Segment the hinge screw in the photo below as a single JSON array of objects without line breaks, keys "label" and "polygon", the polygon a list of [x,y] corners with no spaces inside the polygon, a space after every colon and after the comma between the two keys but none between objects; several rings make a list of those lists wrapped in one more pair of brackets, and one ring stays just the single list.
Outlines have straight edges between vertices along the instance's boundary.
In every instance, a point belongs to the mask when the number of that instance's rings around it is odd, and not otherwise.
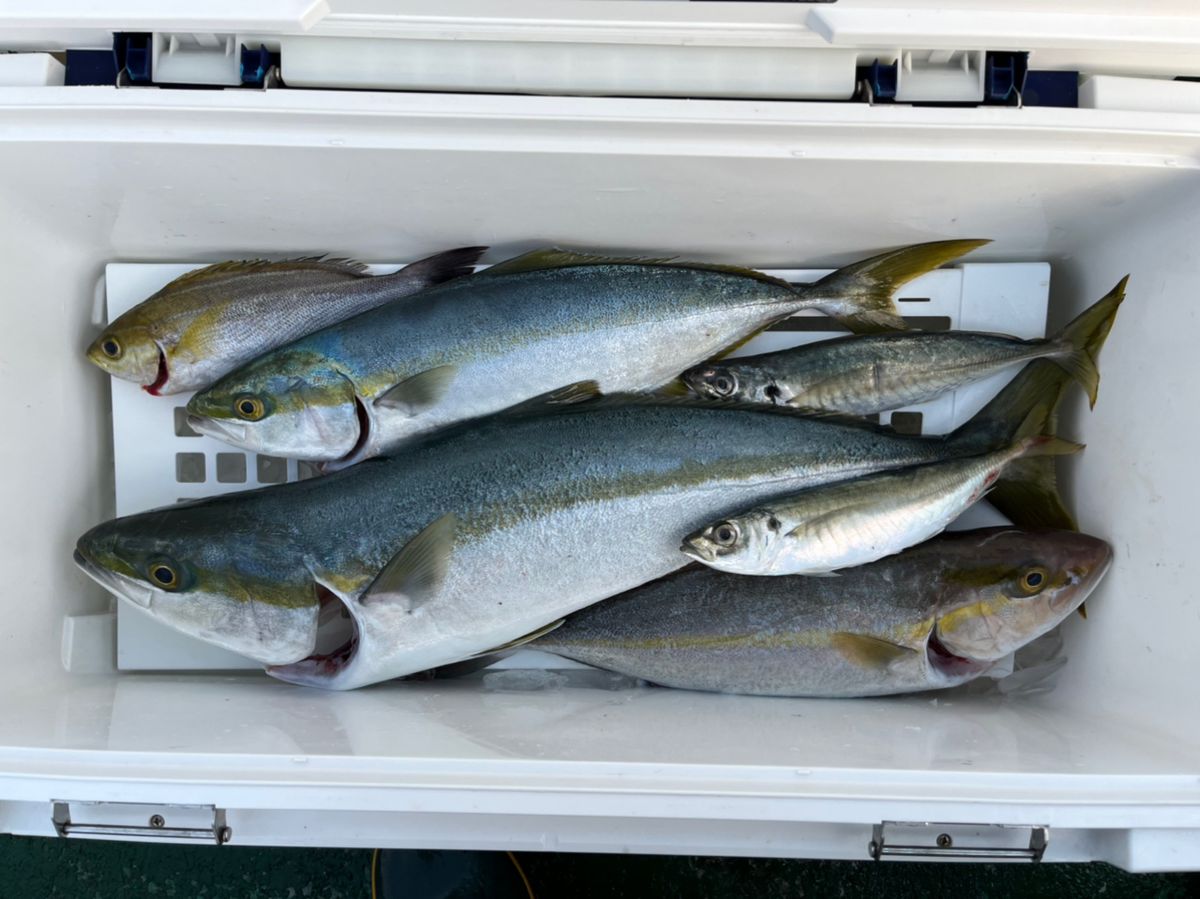
[{"label": "hinge screw", "polygon": [[161,828],[165,826],[165,820],[163,816],[159,814],[154,814],[149,819],[149,826],[153,828]]},{"label": "hinge screw", "polygon": [[938,847],[943,849],[952,847],[953,841],[950,835],[946,833],[942,833],[936,837],[936,844]]}]

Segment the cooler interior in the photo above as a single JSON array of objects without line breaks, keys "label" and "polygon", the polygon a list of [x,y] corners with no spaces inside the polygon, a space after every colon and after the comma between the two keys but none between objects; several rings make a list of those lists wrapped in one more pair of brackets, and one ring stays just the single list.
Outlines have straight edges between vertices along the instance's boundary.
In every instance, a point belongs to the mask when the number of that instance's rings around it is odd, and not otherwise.
[{"label": "cooler interior", "polygon": [[[1200,629],[1195,557],[1198,485],[1194,472],[1200,130],[1189,116],[1048,109],[917,109],[818,104],[280,92],[240,93],[41,88],[35,93],[0,89],[0,256],[5,277],[0,403],[0,571],[3,577],[5,687],[0,691],[0,755],[10,771],[49,771],[82,778],[153,775],[192,796],[195,784],[278,778],[340,785],[432,779],[464,788],[564,777],[596,799],[628,775],[717,797],[694,817],[729,817],[719,797],[763,790],[780,797],[820,779],[827,797],[870,799],[873,784],[919,782],[922,799],[984,796],[998,777],[1041,817],[1067,820],[1052,798],[1067,783],[1090,790],[1154,777],[1164,803],[1192,796],[1200,769],[1200,719],[1193,665]],[[115,512],[110,383],[82,355],[103,316],[102,276],[108,262],[201,262],[248,256],[332,253],[377,262],[413,259],[455,245],[490,244],[490,262],[548,243],[623,254],[684,257],[784,269],[831,267],[895,245],[952,237],[991,237],[975,261],[1051,263],[1049,327],[1058,327],[1130,273],[1128,295],[1102,357],[1100,403],[1090,413],[1080,391],[1065,403],[1061,433],[1088,446],[1061,469],[1082,529],[1112,541],[1116,561],[1081,618],[1063,625],[1068,660],[1049,693],[1014,696],[921,696],[849,701],[745,698],[596,683],[580,675],[542,691],[492,692],[477,681],[387,684],[343,695],[278,684],[260,673],[116,673],[110,599],[71,564],[76,536]],[[868,821],[878,808],[836,813]]]}]

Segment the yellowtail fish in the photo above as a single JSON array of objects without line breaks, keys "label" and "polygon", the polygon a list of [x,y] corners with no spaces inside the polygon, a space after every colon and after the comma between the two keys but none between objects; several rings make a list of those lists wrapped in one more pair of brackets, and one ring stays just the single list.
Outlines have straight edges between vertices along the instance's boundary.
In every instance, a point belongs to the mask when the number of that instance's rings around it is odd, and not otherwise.
[{"label": "yellowtail fish", "polygon": [[552,250],[535,252],[423,293],[419,303],[388,305],[288,344],[225,377],[189,402],[192,428],[245,449],[343,466],[391,450],[405,440],[463,420],[484,416],[565,387],[560,403],[588,395],[649,391],[671,382],[687,367],[737,345],[772,323],[805,309],[818,309],[862,329],[902,325],[892,298],[897,286],[982,244],[981,240],[957,240],[924,244],[886,253],[840,269],[813,284],[795,285],[745,268],[664,260],[619,260]]},{"label": "yellowtail fish", "polygon": [[694,566],[579,611],[529,646],[668,687],[769,696],[860,697],[940,689],[959,685],[987,673],[999,661],[1063,621],[1095,589],[1110,565],[1113,551],[1105,541],[1079,533],[1001,528],[948,533],[895,555],[831,578],[800,577],[751,578]]},{"label": "yellowtail fish", "polygon": [[470,272],[486,247],[469,247],[444,252],[409,265],[390,275],[369,276],[364,265],[346,260],[316,257],[273,262],[259,260],[223,262],[186,273],[110,323],[86,351],[88,359],[113,376],[139,384],[155,396],[198,390],[259,355],[319,329]]}]

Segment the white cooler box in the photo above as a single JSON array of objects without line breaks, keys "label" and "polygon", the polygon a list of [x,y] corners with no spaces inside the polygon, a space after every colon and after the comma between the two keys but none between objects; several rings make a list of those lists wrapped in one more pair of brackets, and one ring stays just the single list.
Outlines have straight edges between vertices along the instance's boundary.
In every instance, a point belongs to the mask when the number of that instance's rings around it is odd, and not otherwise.
[{"label": "white cooler box", "polygon": [[[63,3],[0,15],[0,56],[0,428],[0,658],[0,832],[286,845],[436,847],[859,858],[905,856],[1108,861],[1132,870],[1200,868],[1200,711],[1195,672],[1200,630],[1195,404],[1200,375],[1200,85],[1170,79],[1200,75],[1200,25],[1188,2],[1156,3],[1130,17],[1114,2],[827,4],[631,2],[631,1],[215,3],[188,17],[127,1],[100,15]],[[546,243],[632,254],[688,256],[778,269],[827,268],[891,246],[950,237],[993,238],[971,261],[1051,264],[1049,327],[1056,328],[1131,273],[1128,297],[1103,354],[1100,402],[1093,413],[1077,391],[1064,408],[1062,433],[1089,446],[1061,468],[1082,528],[1112,541],[1116,563],[1080,618],[1064,625],[1067,662],[1050,693],[819,702],[576,684],[540,691],[486,691],[478,681],[389,684],[341,695],[287,686],[256,672],[117,672],[114,604],[71,564],[76,536],[115,512],[112,390],[82,352],[105,315],[104,276],[108,263],[197,263],[235,257],[333,252],[393,263],[461,244],[491,244],[492,261]],[[977,104],[994,93],[994,52],[1031,51],[1030,70],[1081,72],[1080,108]],[[64,86],[60,50],[110,47],[114,32],[141,34],[155,74],[139,83],[133,57],[118,86]],[[876,59],[897,77],[896,102],[869,104],[863,73]],[[247,79],[241,47],[277,54],[259,89],[218,89]]]}]

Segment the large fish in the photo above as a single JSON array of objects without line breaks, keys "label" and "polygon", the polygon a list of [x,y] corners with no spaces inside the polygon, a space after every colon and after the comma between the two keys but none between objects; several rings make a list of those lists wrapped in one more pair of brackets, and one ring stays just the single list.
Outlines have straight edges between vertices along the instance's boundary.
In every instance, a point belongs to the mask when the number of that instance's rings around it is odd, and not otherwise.
[{"label": "large fish", "polygon": [[946,534],[894,556],[829,578],[792,577],[750,578],[695,566],[582,610],[529,646],[666,686],[742,694],[829,697],[857,697],[939,689],[958,685],[984,674],[997,662],[1064,620],[1098,584],[1111,562],[1111,547],[1100,539],[1069,531],[1033,532],[999,528]]},{"label": "large fish", "polygon": [[963,331],[933,332],[914,331],[842,337],[770,353],[699,365],[683,373],[682,379],[697,395],[867,416],[926,401],[991,374],[1036,359],[1048,359],[1061,366],[1084,386],[1094,407],[1099,381],[1095,355],[1088,346],[1096,340],[1096,322],[1107,321],[1110,326],[1123,297],[1128,275],[1113,290],[1050,339],[1025,340],[998,334]]},{"label": "large fish", "polygon": [[[812,485],[981,451],[981,445],[1033,418],[1044,428],[1063,385],[1055,371],[1020,377],[973,420],[949,438],[912,437],[787,413],[705,403],[600,401],[547,414],[511,412],[432,436],[392,455],[322,478],[168,507],[102,524],[78,540],[76,560],[97,582],[171,626],[274,666],[269,672],[285,680],[343,690],[443,665],[520,639],[571,611],[674,571],[689,561],[679,550],[679,538],[704,522],[762,500]],[[332,653],[315,653],[321,603],[342,602],[355,623],[353,637]]]},{"label": "large fish", "polygon": [[405,297],[469,272],[486,247],[471,247],[448,251],[413,263],[390,275],[366,275],[366,266],[345,260],[316,257],[274,262],[260,260],[223,262],[184,274],[109,324],[87,350],[88,359],[113,376],[140,384],[151,394],[164,395],[201,389],[259,355],[315,331],[401,297]]},{"label": "large fish", "polygon": [[795,285],[744,268],[663,261],[612,260],[551,250],[535,252],[425,293],[417,303],[386,306],[292,343],[227,376],[188,403],[192,428],[248,450],[344,465],[391,449],[406,439],[466,419],[483,416],[572,384],[561,401],[589,392],[616,393],[652,390],[673,381],[686,367],[731,348],[777,320],[814,307],[863,328],[901,325],[891,296],[897,286],[985,242],[959,239],[896,250],[846,267],[810,285]]},{"label": "large fish", "polygon": [[1029,437],[994,452],[870,475],[855,480],[812,487],[702,528],[684,538],[682,551],[706,565],[727,572],[748,575],[822,575],[873,562],[937,535],[989,491],[1009,464],[1021,457],[1071,454],[1083,449],[1080,445],[1050,437]]}]

